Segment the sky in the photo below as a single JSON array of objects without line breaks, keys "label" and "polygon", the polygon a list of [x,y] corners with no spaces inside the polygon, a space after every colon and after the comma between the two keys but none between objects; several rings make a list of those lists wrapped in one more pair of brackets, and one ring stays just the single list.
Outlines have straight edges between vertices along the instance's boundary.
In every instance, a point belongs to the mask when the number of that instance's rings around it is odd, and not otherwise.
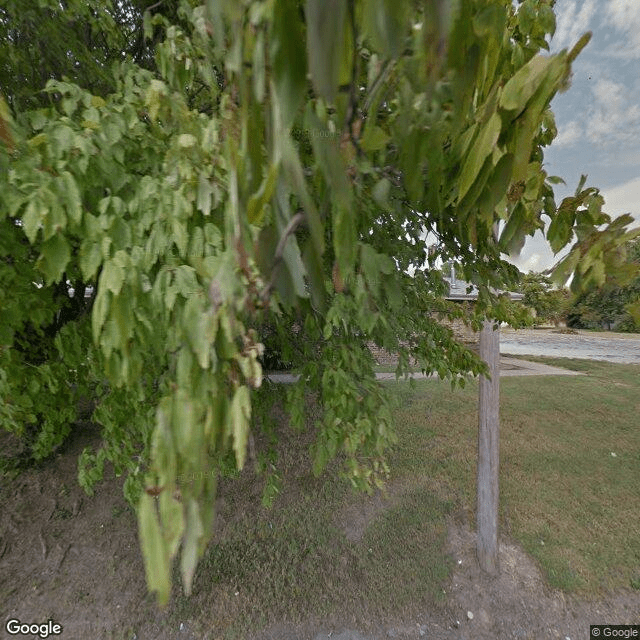
[{"label": "sky", "polygon": [[[545,153],[545,169],[549,174],[562,177],[568,185],[556,187],[556,201],[575,192],[581,173],[588,176],[586,186],[598,187],[605,199],[604,211],[613,217],[631,212],[640,227],[640,0],[557,0],[555,8],[557,19],[556,31],[550,43],[552,53],[572,47],[585,31],[593,31],[592,40],[573,64],[573,76],[570,90],[556,96],[551,105],[555,115],[559,135]],[[554,256],[539,232],[533,239],[528,239],[519,257],[513,260],[522,271],[542,271],[552,266],[564,253]]]}]

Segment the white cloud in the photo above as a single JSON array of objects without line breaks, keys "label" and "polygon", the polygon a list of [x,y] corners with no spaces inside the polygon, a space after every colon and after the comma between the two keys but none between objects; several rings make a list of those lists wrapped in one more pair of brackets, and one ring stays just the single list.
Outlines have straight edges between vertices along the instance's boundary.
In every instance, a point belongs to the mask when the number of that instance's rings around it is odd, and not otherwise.
[{"label": "white cloud", "polygon": [[636,142],[640,133],[640,107],[630,94],[628,88],[607,78],[598,80],[591,88],[595,99],[593,104],[588,113],[587,129],[587,137],[589,141],[599,144],[617,144],[629,142]]},{"label": "white cloud", "polygon": [[607,189],[602,189],[602,194],[605,199],[605,204],[604,211],[615,217],[624,213],[630,213],[636,220],[636,227],[640,222],[640,176],[617,186]]},{"label": "white cloud", "polygon": [[553,266],[566,251],[561,252],[558,256],[554,256],[544,235],[541,231],[536,231],[533,237],[527,237],[522,252],[518,257],[505,258],[510,262],[518,267],[521,271],[526,273],[531,271],[540,272]]},{"label": "white cloud", "polygon": [[615,55],[622,57],[627,57],[640,58],[640,2],[637,0],[607,0],[604,4],[607,21],[617,29],[626,33],[626,38],[618,40]]},{"label": "white cloud", "polygon": [[572,47],[588,28],[592,18],[596,11],[596,0],[567,0],[561,1],[556,4],[557,16],[557,22],[556,31],[552,40],[552,45],[554,50],[558,50],[566,47]]},{"label": "white cloud", "polygon": [[540,267],[540,262],[541,256],[537,253],[533,253],[525,260],[521,264],[517,265],[522,272],[528,273],[532,271],[536,271],[537,272],[542,270]]},{"label": "white cloud", "polygon": [[598,79],[594,85],[592,90],[596,99],[600,104],[607,105],[612,109],[619,110],[624,106],[624,86],[605,78],[603,79]]},{"label": "white cloud", "polygon": [[582,139],[583,133],[582,127],[575,119],[564,125],[559,126],[559,131],[558,136],[554,139],[553,144],[556,148],[564,146],[565,147],[571,146]]}]

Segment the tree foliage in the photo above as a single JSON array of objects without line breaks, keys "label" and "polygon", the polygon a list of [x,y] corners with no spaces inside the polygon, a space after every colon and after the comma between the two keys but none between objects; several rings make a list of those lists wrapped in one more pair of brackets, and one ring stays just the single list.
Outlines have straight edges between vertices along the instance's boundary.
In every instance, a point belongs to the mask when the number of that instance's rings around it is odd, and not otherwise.
[{"label": "tree foliage", "polygon": [[[375,379],[367,340],[400,354],[399,375],[406,373],[410,355],[425,370],[456,381],[485,370],[483,364],[434,319],[436,313],[455,315],[436,264],[454,257],[480,292],[474,322],[486,316],[508,321],[510,306],[494,290],[516,286],[519,272],[503,258],[551,218],[546,234],[555,252],[579,239],[557,274],[561,280],[575,271],[572,287],[601,282],[624,261],[616,250],[628,240],[627,216],[610,223],[598,191],[580,184],[575,195],[556,206],[552,184],[543,167],[543,150],[557,134],[548,103],[568,85],[571,63],[589,37],[569,52],[541,56],[556,19],[547,1],[469,0],[460,3],[371,0],[208,1],[204,6],[184,1],[175,15],[146,14],[142,24],[147,37],[158,38],[154,65],[100,53],[94,59],[108,79],[98,87],[58,78],[47,81],[42,103],[22,98],[15,85],[2,85],[9,98],[0,102],[0,271],[3,314],[0,320],[0,418],[3,428],[28,434],[31,456],[44,457],[66,436],[78,393],[94,393],[98,403],[93,418],[104,430],[101,448],[81,455],[79,480],[89,491],[108,460],[128,476],[124,492],[136,504],[149,587],[167,602],[172,564],[179,551],[183,583],[189,592],[197,562],[211,536],[217,476],[231,466],[244,468],[251,434],[267,433],[272,386],[263,379],[261,328],[276,327],[270,334],[301,375],[285,396],[293,427],[315,429],[312,465],[317,474],[338,455],[355,486],[374,487],[388,474],[383,452],[395,439],[387,396]],[[310,389],[316,392],[322,414],[308,425],[304,399]],[[423,238],[434,233],[438,249],[427,253]],[[16,50],[19,41],[6,35],[4,45]],[[258,453],[257,460],[269,459],[269,449]],[[89,10],[108,6],[95,0]]]},{"label": "tree foliage", "polygon": [[579,328],[602,329],[632,332],[640,332],[640,278],[637,274],[640,261],[640,243],[635,239],[620,249],[625,255],[627,269],[614,276],[609,276],[602,286],[584,291],[575,297],[568,312],[568,326]]},{"label": "tree foliage", "polygon": [[535,311],[535,324],[541,324],[552,323],[556,325],[566,321],[572,297],[568,289],[554,287],[550,278],[544,274],[536,273],[529,273],[522,276],[520,291],[524,294],[523,303]]}]

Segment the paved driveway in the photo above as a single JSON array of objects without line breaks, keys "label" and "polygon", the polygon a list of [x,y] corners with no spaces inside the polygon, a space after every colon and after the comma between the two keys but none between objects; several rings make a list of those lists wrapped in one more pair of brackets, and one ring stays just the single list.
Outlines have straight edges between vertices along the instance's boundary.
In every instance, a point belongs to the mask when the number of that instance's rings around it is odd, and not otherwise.
[{"label": "paved driveway", "polygon": [[527,329],[521,330],[501,329],[500,353],[514,355],[529,355],[588,359],[624,363],[640,364],[640,334],[629,334],[581,331],[576,334],[565,334],[556,332],[552,330],[539,330]]}]

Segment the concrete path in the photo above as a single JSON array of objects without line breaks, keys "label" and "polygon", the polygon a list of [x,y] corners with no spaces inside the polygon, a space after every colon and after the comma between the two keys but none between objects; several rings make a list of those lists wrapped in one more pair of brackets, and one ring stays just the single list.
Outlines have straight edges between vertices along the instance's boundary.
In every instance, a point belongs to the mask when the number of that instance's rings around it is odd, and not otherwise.
[{"label": "concrete path", "polygon": [[[548,365],[501,356],[500,361],[500,376],[562,375],[567,376],[583,375],[582,373]],[[272,373],[264,376],[271,381],[288,384],[295,383],[300,376],[287,373]],[[390,373],[377,373],[376,378],[383,381],[396,381],[395,373]],[[417,372],[411,375],[414,379],[437,378],[437,374],[427,375]]]}]

